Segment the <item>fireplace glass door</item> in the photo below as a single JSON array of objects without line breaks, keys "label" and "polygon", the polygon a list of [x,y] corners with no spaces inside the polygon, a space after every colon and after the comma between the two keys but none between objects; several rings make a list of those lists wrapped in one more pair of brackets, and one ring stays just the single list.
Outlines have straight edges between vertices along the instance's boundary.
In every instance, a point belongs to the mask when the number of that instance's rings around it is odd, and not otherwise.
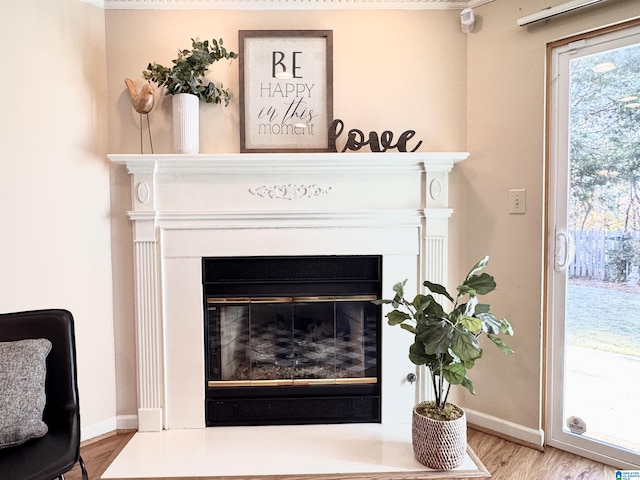
[{"label": "fireplace glass door", "polygon": [[290,385],[371,384],[377,383],[377,369],[376,308],[370,301],[376,297],[352,298],[313,298],[300,297],[292,298],[227,300],[212,298],[208,299],[209,338],[209,387]]},{"label": "fireplace glass door", "polygon": [[205,269],[206,407],[207,425],[239,425],[317,423],[376,422],[380,420],[380,402],[379,333],[381,309],[371,301],[379,297],[380,257],[344,257],[345,269],[340,269],[341,257],[254,257],[229,260],[205,259]]}]

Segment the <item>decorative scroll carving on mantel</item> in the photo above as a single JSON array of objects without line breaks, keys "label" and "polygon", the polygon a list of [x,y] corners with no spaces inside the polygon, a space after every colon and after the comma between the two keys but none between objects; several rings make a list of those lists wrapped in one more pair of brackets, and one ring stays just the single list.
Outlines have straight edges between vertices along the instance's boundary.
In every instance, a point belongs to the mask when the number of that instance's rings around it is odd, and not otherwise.
[{"label": "decorative scroll carving on mantel", "polygon": [[82,0],[88,3],[107,9],[129,9],[170,10],[174,9],[199,10],[304,10],[434,10],[457,10],[470,7],[472,8],[495,0]]},{"label": "decorative scroll carving on mantel", "polygon": [[332,187],[322,187],[318,185],[290,184],[285,185],[274,185],[268,186],[266,185],[249,189],[249,193],[265,198],[278,199],[282,199],[291,201],[306,198],[318,197],[328,193],[332,190]]}]

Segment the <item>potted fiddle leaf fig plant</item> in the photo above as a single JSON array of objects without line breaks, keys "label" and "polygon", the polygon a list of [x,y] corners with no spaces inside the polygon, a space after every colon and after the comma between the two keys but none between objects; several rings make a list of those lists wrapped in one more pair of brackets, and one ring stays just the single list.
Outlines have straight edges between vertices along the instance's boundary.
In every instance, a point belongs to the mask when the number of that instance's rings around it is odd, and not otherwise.
[{"label": "potted fiddle leaf fig plant", "polygon": [[223,45],[223,39],[207,41],[197,38],[192,40],[192,48],[179,51],[176,59],[172,60],[173,64],[170,68],[157,63],[149,63],[146,70],[142,74],[145,79],[156,84],[160,87],[165,87],[168,94],[172,96],[174,139],[175,148],[178,153],[199,153],[199,102],[229,105],[231,98],[230,90],[223,88],[223,84],[217,85],[205,78],[209,66],[218,61],[225,59],[230,60],[238,57],[237,53],[227,50]]},{"label": "potted fiddle leaf fig plant", "polygon": [[[466,374],[484,354],[478,339],[483,334],[505,354],[514,353],[501,338],[500,334],[513,335],[513,329],[506,319],[499,319],[491,313],[489,304],[479,302],[478,297],[492,292],[497,287],[494,278],[486,272],[480,273],[489,263],[486,256],[475,264],[459,286],[455,298],[443,286],[426,280],[423,284],[430,293],[416,295],[412,301],[406,300],[404,290],[407,280],[395,284],[393,288],[395,295],[393,299],[375,300],[376,304],[391,304],[393,310],[386,314],[389,324],[399,326],[414,336],[414,341],[409,348],[409,358],[412,363],[428,367],[435,396],[434,400],[420,403],[414,407],[412,421],[413,447],[416,458],[430,468],[445,470],[455,468],[462,463],[466,449],[466,416],[463,409],[447,400],[452,385],[461,385],[475,395],[473,384]],[[452,305],[448,313],[434,294],[449,301]]]}]

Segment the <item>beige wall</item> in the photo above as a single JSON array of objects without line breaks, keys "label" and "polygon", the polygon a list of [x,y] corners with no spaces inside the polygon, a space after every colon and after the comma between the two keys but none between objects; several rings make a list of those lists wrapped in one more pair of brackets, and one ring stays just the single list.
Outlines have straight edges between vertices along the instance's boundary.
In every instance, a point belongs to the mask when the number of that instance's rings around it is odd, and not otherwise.
[{"label": "beige wall", "polygon": [[47,308],[66,308],[73,313],[76,323],[79,386],[83,427],[94,426],[93,432],[114,428],[115,390],[110,232],[109,165],[105,157],[107,150],[107,112],[104,11],[74,0],[1,0],[0,5],[0,47],[2,53],[0,87],[0,312]]}]

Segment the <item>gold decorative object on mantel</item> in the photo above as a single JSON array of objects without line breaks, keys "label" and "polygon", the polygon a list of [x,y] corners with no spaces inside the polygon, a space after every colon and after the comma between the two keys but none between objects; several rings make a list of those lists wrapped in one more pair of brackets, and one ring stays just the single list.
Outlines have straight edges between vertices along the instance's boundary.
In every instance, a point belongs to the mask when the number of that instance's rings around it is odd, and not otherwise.
[{"label": "gold decorative object on mantel", "polygon": [[148,114],[152,109],[154,105],[154,96],[155,92],[153,86],[147,82],[141,89],[139,93],[133,79],[125,78],[125,83],[129,91],[134,109],[141,114]]},{"label": "gold decorative object on mantel", "polygon": [[125,83],[130,93],[132,105],[135,111],[140,114],[140,143],[141,153],[143,153],[142,140],[142,115],[146,115],[147,121],[147,127],[149,138],[151,153],[153,153],[153,147],[148,114],[153,109],[155,98],[155,92],[154,87],[147,82],[141,89],[139,93],[133,79],[125,78]]}]

